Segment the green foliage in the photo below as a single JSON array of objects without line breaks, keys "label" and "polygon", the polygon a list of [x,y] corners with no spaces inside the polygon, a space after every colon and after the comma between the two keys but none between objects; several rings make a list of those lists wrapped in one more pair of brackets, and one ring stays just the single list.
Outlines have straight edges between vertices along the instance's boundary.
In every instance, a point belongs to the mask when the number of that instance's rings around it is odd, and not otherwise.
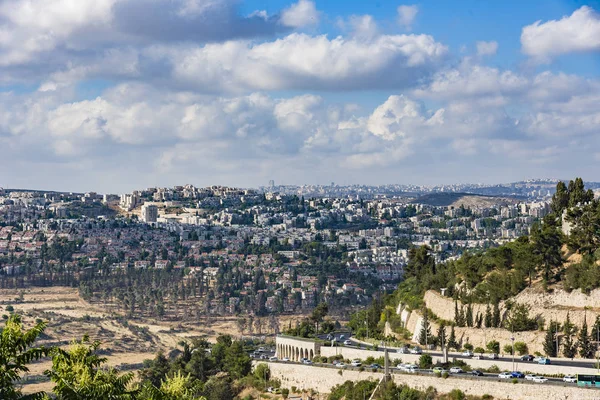
[{"label": "green foliage", "polygon": [[561,327],[559,323],[554,321],[551,321],[547,329],[543,345],[543,348],[546,355],[550,357],[557,357],[557,337],[559,330],[560,332]]},{"label": "green foliage", "polygon": [[52,349],[52,369],[45,371],[45,375],[49,377],[54,384],[53,392],[59,400],[91,400],[103,398],[125,400],[134,399],[137,391],[127,390],[134,378],[133,373],[119,375],[114,368],[103,369],[99,367],[107,360],[95,354],[100,342],[89,343],[89,339],[85,338],[80,342],[74,343],[68,351],[58,348]]},{"label": "green foliage", "polygon": [[575,325],[570,321],[570,316],[567,312],[567,318],[563,325],[563,355],[568,358],[572,358],[576,355],[577,351],[577,344],[574,339],[577,329]]},{"label": "green foliage", "polygon": [[528,347],[526,343],[524,342],[518,341],[514,343],[515,352],[520,355],[523,355],[528,354]]},{"label": "green foliage", "polygon": [[424,369],[429,368],[433,365],[433,361],[431,355],[427,354],[422,354],[419,358],[418,362],[419,368]]},{"label": "green foliage", "polygon": [[489,352],[498,354],[499,352],[500,354],[500,343],[494,339],[486,344],[486,348]]},{"label": "green foliage", "polygon": [[[20,390],[15,387],[15,383],[20,379],[20,374],[25,373],[29,371],[27,365],[36,360],[40,359],[48,354],[48,349],[41,347],[34,347],[35,340],[43,333],[46,326],[46,322],[38,322],[33,328],[24,331],[22,321],[19,315],[13,314],[6,320],[5,325],[0,334],[0,399],[12,400],[22,398]],[[42,393],[36,393],[31,398],[41,398]]]},{"label": "green foliage", "polygon": [[537,319],[529,317],[529,313],[530,307],[525,304],[515,303],[517,304],[512,304],[507,316],[504,322],[504,327],[508,330],[515,332],[534,330],[538,329],[537,328]]}]

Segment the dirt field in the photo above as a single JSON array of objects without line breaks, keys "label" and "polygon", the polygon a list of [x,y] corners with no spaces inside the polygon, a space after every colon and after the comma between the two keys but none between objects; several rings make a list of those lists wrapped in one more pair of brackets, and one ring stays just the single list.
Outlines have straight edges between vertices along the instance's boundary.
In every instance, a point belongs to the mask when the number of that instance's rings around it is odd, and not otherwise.
[{"label": "dirt field", "polygon": [[[143,319],[127,320],[112,307],[86,303],[80,297],[76,288],[52,287],[50,288],[33,288],[21,290],[0,290],[0,314],[8,314],[6,306],[11,305],[16,313],[22,315],[25,324],[30,327],[38,318],[49,322],[43,337],[38,340],[40,344],[68,347],[70,343],[87,335],[92,340],[100,340],[103,356],[108,357],[108,365],[135,370],[146,359],[152,359],[159,350],[167,352],[175,349],[181,340],[196,337],[214,341],[219,334],[229,334],[235,337],[240,337],[236,316],[226,317],[194,318],[179,322],[170,322]],[[44,371],[50,367],[50,361],[46,360],[30,366],[30,373],[26,375],[23,390],[28,393],[51,389],[50,382],[39,382]],[[280,327],[287,327],[290,321],[299,320],[302,316],[288,316],[280,318]],[[265,321],[263,334],[272,335],[268,330],[268,325]]]}]

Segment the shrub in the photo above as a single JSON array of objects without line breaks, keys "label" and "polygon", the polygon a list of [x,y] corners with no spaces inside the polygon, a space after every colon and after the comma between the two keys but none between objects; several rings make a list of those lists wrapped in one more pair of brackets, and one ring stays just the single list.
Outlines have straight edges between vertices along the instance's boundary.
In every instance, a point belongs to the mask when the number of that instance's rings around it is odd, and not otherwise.
[{"label": "shrub", "polygon": [[289,397],[289,391],[290,393],[289,389],[285,388],[283,388],[281,392],[283,398],[286,399]]},{"label": "shrub", "polygon": [[292,386],[291,389],[292,393],[296,393],[297,392],[297,388],[296,386]]},{"label": "shrub", "polygon": [[503,352],[507,354],[511,354],[512,356],[512,345],[508,344],[504,346],[503,347]]},{"label": "shrub", "polygon": [[14,311],[14,307],[11,305],[7,305],[5,308],[5,310],[11,313]]},{"label": "shrub", "polygon": [[452,400],[464,400],[466,399],[466,395],[460,390],[458,389],[453,389],[452,391],[448,393],[448,398]]},{"label": "shrub", "polygon": [[474,346],[472,344],[468,343],[467,343],[464,345],[464,349],[467,350],[472,351]]},{"label": "shrub", "polygon": [[500,351],[500,344],[498,341],[492,340],[486,344],[486,347],[490,352],[495,353],[499,353]]},{"label": "shrub", "polygon": [[449,377],[449,373],[447,372],[443,372],[441,376],[445,379]]},{"label": "shrub", "polygon": [[518,379],[516,378],[514,378],[510,381],[514,384],[517,384],[518,383]]},{"label": "shrub", "polygon": [[482,347],[478,347],[474,349],[474,353],[478,353],[482,354],[485,353],[485,349],[482,348]]},{"label": "shrub", "polygon": [[419,358],[418,366],[422,369],[430,368],[432,366],[433,362],[432,357],[428,354],[422,354]]},{"label": "shrub", "polygon": [[499,367],[496,365],[492,365],[489,369],[488,367],[488,372],[493,373],[499,373],[500,371]]},{"label": "shrub", "polygon": [[528,347],[526,343],[519,341],[520,342],[515,342],[514,345],[515,351],[520,355],[524,355],[528,353]]}]

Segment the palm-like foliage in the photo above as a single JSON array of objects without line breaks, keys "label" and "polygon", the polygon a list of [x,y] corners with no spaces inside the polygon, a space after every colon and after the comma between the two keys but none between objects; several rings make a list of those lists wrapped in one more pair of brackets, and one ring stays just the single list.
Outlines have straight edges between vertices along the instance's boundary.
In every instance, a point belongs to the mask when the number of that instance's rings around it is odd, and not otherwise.
[{"label": "palm-like foliage", "polygon": [[27,364],[46,356],[49,350],[43,347],[33,347],[34,343],[39,335],[43,332],[46,326],[46,322],[39,322],[31,329],[24,331],[20,315],[13,314],[8,319],[0,335],[0,399],[8,400],[19,399],[39,399],[43,397],[43,393],[37,393],[25,396],[14,386],[15,382],[19,380],[21,374],[29,371]]},{"label": "palm-like foliage", "polygon": [[59,400],[93,400],[97,399],[122,400],[134,400],[136,391],[128,389],[132,382],[134,375],[131,373],[120,375],[116,369],[112,368],[102,369],[101,365],[106,362],[106,358],[99,357],[95,352],[99,345],[99,341],[90,344],[87,337],[80,342],[74,343],[69,351],[56,348],[52,350],[52,369],[44,372],[56,384],[53,390]]},{"label": "palm-like foliage", "polygon": [[206,400],[206,397],[198,397],[194,396],[193,383],[189,374],[185,376],[180,370],[171,377],[166,377],[159,389],[148,383],[144,385],[137,400]]}]

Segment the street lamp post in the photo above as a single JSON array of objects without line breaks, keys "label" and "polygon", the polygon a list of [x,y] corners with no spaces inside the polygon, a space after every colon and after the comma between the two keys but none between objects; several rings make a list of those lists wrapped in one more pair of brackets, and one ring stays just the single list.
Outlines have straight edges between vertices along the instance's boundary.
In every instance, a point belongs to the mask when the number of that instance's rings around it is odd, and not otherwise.
[{"label": "street lamp post", "polygon": [[512,346],[512,371],[515,371],[514,350],[514,339],[515,341],[514,335],[512,338],[511,336]]}]

